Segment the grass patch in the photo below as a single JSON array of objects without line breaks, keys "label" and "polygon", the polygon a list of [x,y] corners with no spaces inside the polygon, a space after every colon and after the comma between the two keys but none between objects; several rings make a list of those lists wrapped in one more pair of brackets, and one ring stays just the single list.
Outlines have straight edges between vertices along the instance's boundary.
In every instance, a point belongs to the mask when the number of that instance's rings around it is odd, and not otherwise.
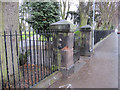
[{"label": "grass patch", "polygon": [[[46,37],[44,35],[40,35],[40,38],[39,36],[38,40],[43,41],[48,41]],[[29,31],[26,31],[26,39],[29,38]],[[25,40],[25,32],[22,32],[22,39]],[[30,37],[32,37],[33,35],[33,31],[30,31]],[[49,40],[52,41],[53,41],[53,37],[50,37]],[[36,34],[34,31],[34,35]]]},{"label": "grass patch", "polygon": [[58,70],[58,66],[54,65],[51,66],[51,71],[57,71]]},{"label": "grass patch", "polygon": [[[29,31],[26,31],[26,39],[29,38]],[[22,39],[25,40],[25,32],[22,32]],[[30,31],[30,37],[34,36],[33,35],[33,31]],[[35,36],[35,31],[34,34]]]},{"label": "grass patch", "polygon": [[[48,41],[46,37],[43,35],[41,35],[38,40],[43,41]],[[49,41],[53,41],[53,37],[49,37]]]}]

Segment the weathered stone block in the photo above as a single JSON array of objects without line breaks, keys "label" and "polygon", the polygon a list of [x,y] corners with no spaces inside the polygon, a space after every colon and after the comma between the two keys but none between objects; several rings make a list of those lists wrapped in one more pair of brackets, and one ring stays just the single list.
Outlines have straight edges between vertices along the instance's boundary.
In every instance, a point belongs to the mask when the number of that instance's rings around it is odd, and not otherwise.
[{"label": "weathered stone block", "polygon": [[63,67],[60,68],[61,73],[62,71],[63,76],[66,76],[67,77],[74,73],[74,68],[75,70],[74,64],[73,64],[67,68]]},{"label": "weathered stone block", "polygon": [[50,29],[57,30],[63,32],[61,31],[68,32],[70,31],[70,25],[68,24],[59,24],[55,23],[57,24],[52,24],[50,27]]},{"label": "weathered stone block", "polygon": [[67,45],[65,45],[69,47],[68,48],[72,49],[74,44],[74,33],[68,33],[67,41]]},{"label": "weathered stone block", "polygon": [[73,64],[73,49],[68,49],[70,48],[63,50],[61,50],[61,67],[66,67],[67,68]]},{"label": "weathered stone block", "polygon": [[[3,34],[4,30],[6,31],[6,34],[9,34],[9,32],[11,30],[13,35],[13,32],[16,30],[19,30],[19,2],[4,2],[4,0],[0,1],[0,32],[1,32],[1,34]],[[16,55],[16,42],[15,41],[16,41],[16,38],[15,37],[12,37],[12,39],[10,40],[10,37],[6,36],[6,46],[7,46],[8,70],[9,71],[9,74],[11,76],[13,75],[13,65],[12,64],[14,64],[14,71],[16,75],[18,75],[17,71],[18,72],[18,63],[17,63],[17,55]],[[4,47],[5,47],[4,42],[5,39],[3,37],[0,38],[0,41],[1,42],[0,45],[1,47],[0,46],[1,56],[2,56],[1,61],[2,61],[2,66],[3,66],[3,75],[4,75],[4,82],[7,79],[6,77],[7,77],[7,74],[6,73],[7,73],[7,68],[6,69],[5,48]],[[14,55],[13,55],[13,58],[12,58],[12,53],[11,53],[11,46],[12,46],[12,51],[13,51]],[[14,81],[10,78],[10,81]],[[11,45],[11,40],[12,40],[12,45]],[[14,62],[12,62],[12,59],[14,60]],[[17,79],[17,78],[16,78]],[[4,83],[5,83],[5,82]]]}]

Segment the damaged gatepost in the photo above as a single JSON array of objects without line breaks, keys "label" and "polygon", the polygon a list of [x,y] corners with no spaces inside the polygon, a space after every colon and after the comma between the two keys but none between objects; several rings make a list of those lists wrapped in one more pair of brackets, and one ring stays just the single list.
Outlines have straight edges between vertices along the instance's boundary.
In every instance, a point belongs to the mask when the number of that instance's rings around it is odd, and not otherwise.
[{"label": "damaged gatepost", "polygon": [[53,43],[58,45],[57,46],[57,47],[59,55],[57,56],[59,56],[59,60],[58,63],[60,60],[61,65],[60,63],[60,67],[59,69],[63,75],[67,77],[68,76],[70,76],[73,72],[74,74],[74,65],[73,56],[73,52],[74,36],[74,32],[73,32],[76,28],[76,26],[69,22],[65,20],[61,20],[55,23],[51,24],[50,28],[53,30],[57,31],[58,33],[56,37],[57,38],[53,40]]}]

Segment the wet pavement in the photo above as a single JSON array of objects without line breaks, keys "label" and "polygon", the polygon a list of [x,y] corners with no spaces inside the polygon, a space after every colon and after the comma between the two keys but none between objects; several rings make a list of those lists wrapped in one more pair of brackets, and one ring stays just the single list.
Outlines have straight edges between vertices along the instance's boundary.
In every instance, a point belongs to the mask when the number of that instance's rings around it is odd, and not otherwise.
[{"label": "wet pavement", "polygon": [[67,78],[62,78],[58,81],[56,82],[51,86],[49,88],[69,87],[74,88],[118,88],[118,37],[116,33],[114,33],[111,35],[102,42],[95,48],[94,54],[90,59],[92,60],[86,60],[86,63],[80,70],[69,77]]}]

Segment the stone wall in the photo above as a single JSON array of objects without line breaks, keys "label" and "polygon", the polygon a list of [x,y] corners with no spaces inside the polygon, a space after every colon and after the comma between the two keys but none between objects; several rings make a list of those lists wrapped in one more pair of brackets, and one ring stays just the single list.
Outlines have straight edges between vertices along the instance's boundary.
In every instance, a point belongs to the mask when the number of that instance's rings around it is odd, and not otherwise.
[{"label": "stone wall", "polygon": [[[19,29],[19,3],[17,2],[8,2],[2,1],[4,2],[0,2],[0,34],[3,35],[5,30],[6,32],[6,34],[10,34],[9,31],[11,30],[13,33],[16,29],[17,32]],[[2,63],[3,71],[4,79],[8,79],[7,78],[6,74],[7,76],[6,64],[5,49],[4,41],[4,37],[2,37],[4,36],[0,37],[0,43],[1,41],[0,46],[0,50],[2,59]],[[12,55],[11,51],[11,47],[10,42],[11,41],[9,36],[7,36],[6,40],[7,50],[8,54],[7,52],[8,63],[9,71],[9,75],[12,75],[13,73],[12,60],[11,55]],[[13,55],[14,63],[15,72],[17,73],[18,68],[16,67],[18,67],[17,64],[17,56],[18,55]],[[12,38],[13,46],[12,44],[13,50],[13,52],[16,54],[16,48],[15,37]]]}]

